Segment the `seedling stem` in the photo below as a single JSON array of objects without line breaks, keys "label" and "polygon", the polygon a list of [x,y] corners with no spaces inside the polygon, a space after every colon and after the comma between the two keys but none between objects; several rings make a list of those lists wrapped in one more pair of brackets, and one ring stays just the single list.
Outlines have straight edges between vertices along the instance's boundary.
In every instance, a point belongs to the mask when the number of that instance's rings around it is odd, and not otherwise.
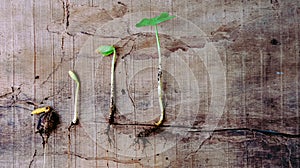
[{"label": "seedling stem", "polygon": [[163,102],[163,98],[162,81],[162,59],[160,47],[160,42],[158,34],[158,29],[156,24],[155,27],[155,31],[156,39],[158,54],[158,85],[158,89],[159,105],[161,114],[160,117],[159,121],[154,124],[158,126],[161,125],[164,120],[165,112],[165,110]]},{"label": "seedling stem", "polygon": [[71,78],[75,81],[76,85],[75,97],[74,104],[74,112],[73,119],[71,123],[71,125],[75,125],[77,124],[79,119],[78,114],[79,116],[78,111],[78,99],[80,86],[80,82],[78,78],[74,72],[73,71],[69,71],[69,74]]},{"label": "seedling stem", "polygon": [[111,66],[111,84],[110,101],[110,105],[109,120],[109,124],[113,124],[114,123],[114,119],[115,107],[115,66],[117,59],[116,51],[115,47],[111,46],[100,46],[96,51],[104,56],[108,56],[112,54],[113,54],[113,56]]},{"label": "seedling stem", "polygon": [[110,113],[109,122],[111,125],[114,121],[114,117],[115,105],[114,94],[115,96],[115,88],[114,90],[115,86],[115,64],[117,59],[116,55],[116,51],[114,47],[113,50],[113,55],[111,67],[111,87],[110,104]]},{"label": "seedling stem", "polygon": [[164,12],[159,15],[159,16],[152,18],[146,18],[142,19],[139,23],[136,24],[136,27],[153,26],[155,27],[155,33],[157,46],[158,56],[158,75],[157,79],[158,83],[158,92],[159,104],[160,112],[161,112],[159,121],[155,123],[156,126],[160,126],[163,122],[165,118],[165,108],[163,100],[162,78],[163,73],[162,70],[162,58],[161,53],[160,42],[158,34],[158,24],[172,19],[176,17],[168,14],[169,13]]}]

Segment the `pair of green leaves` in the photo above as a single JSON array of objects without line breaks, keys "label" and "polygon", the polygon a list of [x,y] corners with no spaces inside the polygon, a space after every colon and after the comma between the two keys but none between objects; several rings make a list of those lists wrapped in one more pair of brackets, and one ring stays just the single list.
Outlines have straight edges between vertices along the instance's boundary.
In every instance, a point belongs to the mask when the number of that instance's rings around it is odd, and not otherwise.
[{"label": "pair of green leaves", "polygon": [[172,19],[176,17],[168,14],[170,13],[164,12],[162,13],[158,16],[153,18],[146,18],[142,19],[139,23],[136,24],[136,27],[153,26],[154,26],[158,24]]}]

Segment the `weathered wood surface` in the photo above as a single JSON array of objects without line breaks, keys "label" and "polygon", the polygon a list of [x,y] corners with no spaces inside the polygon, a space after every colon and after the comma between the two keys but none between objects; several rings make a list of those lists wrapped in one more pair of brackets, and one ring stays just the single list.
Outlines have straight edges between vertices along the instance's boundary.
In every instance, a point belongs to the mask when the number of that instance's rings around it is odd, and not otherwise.
[{"label": "weathered wood surface", "polygon": [[[300,15],[300,0],[268,0],[254,1],[236,0],[188,1],[155,1],[123,0],[119,1],[99,0],[57,0],[39,1],[3,0],[0,5],[0,124],[0,167],[42,167],[44,159],[41,138],[34,133],[37,117],[30,116],[30,111],[37,107],[48,105],[54,107],[61,117],[61,123],[56,132],[51,135],[46,153],[46,167],[300,167],[299,113]],[[165,10],[178,17],[160,26],[163,56],[164,84],[167,118],[163,127],[147,137],[137,138],[139,132],[149,128],[159,117],[156,82],[157,58],[153,29],[149,28],[138,29],[133,26],[143,17],[152,17]],[[98,45],[111,44],[116,45],[119,56],[116,72],[117,109],[116,124],[107,131],[109,106],[110,78],[110,58],[101,58],[95,51]],[[75,85],[68,75],[70,68],[78,73],[82,84],[80,100],[80,124],[72,128],[69,133],[67,128],[72,119]],[[266,130],[276,131],[282,134],[271,133]]]}]

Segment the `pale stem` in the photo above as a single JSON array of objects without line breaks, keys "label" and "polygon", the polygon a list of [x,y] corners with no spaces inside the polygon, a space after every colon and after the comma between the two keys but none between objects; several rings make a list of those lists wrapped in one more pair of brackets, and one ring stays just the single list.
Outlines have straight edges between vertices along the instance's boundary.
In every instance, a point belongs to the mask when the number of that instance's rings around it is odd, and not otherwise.
[{"label": "pale stem", "polygon": [[79,98],[78,94],[79,95],[80,84],[77,80],[76,82],[76,88],[75,95],[75,99],[74,104],[75,102],[74,109],[74,113],[73,122],[72,120],[73,124],[76,124],[78,121],[78,117],[79,119],[78,115],[79,117],[78,111],[77,107],[78,109],[78,96]]},{"label": "pale stem", "polygon": [[157,79],[158,83],[158,94],[160,110],[161,113],[159,121],[154,124],[158,126],[161,125],[163,122],[165,114],[164,110],[163,98],[162,81],[162,63],[161,59],[162,59],[160,47],[160,43],[158,33],[158,29],[156,24],[155,27],[155,31],[156,39],[158,54],[158,75]]},{"label": "pale stem", "polygon": [[115,92],[114,94],[115,90],[114,92],[115,85],[114,87],[115,83],[115,64],[117,59],[116,55],[116,51],[114,47],[113,51],[113,55],[111,69],[111,88],[110,103],[110,118],[109,116],[110,125],[113,121],[113,116],[115,103],[113,102],[115,101],[114,98]]},{"label": "pale stem", "polygon": [[76,124],[77,124],[79,118],[78,109],[77,110],[78,106],[78,102],[79,92],[80,86],[80,82],[77,76],[73,71],[69,71],[69,74],[71,78],[75,81],[76,85],[75,97],[74,104],[74,112],[73,119],[71,123],[71,125]]}]

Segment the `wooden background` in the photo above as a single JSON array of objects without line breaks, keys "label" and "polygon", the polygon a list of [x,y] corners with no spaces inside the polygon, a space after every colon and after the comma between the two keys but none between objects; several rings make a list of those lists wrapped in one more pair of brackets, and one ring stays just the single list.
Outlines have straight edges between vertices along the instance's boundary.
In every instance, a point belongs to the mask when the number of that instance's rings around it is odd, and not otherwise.
[{"label": "wooden background", "polygon": [[[0,138],[0,167],[42,167],[44,162],[42,145],[40,136],[34,133],[38,117],[29,115],[34,108],[50,105],[57,111],[61,118],[61,123],[58,128],[50,137],[45,159],[46,167],[245,167],[300,167],[299,113],[300,27],[300,0],[187,0],[151,1],[129,0],[112,1],[108,0],[2,0],[0,6]],[[157,59],[155,37],[151,28],[135,28],[135,24],[142,18],[156,16],[161,12],[169,12],[178,17],[160,26],[163,57],[164,85],[167,119],[163,127],[147,137],[138,138],[137,134],[151,126],[159,117],[156,83]],[[106,132],[109,106],[110,82],[110,67],[111,57],[103,58],[94,51],[100,45],[116,45],[119,58],[116,69],[117,123]],[[68,75],[68,70],[73,70],[79,75],[82,85],[80,97],[80,124],[68,131],[68,126],[72,119],[75,85]]]}]

